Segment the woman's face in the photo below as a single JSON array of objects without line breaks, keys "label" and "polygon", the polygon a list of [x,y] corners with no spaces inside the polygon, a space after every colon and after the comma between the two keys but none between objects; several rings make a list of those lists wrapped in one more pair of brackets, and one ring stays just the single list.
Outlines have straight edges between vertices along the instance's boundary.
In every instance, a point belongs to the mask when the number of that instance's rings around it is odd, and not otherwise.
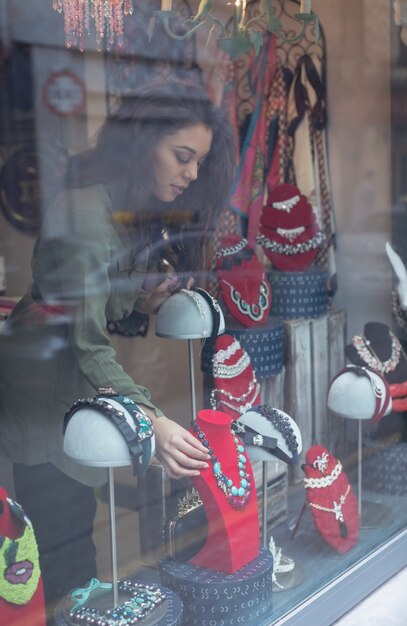
[{"label": "woman's face", "polygon": [[203,124],[199,123],[181,129],[166,137],[158,143],[153,153],[153,164],[154,180],[153,193],[160,200],[164,202],[171,202],[184,192],[190,183],[197,178],[199,169],[210,150],[213,136],[212,131]]}]

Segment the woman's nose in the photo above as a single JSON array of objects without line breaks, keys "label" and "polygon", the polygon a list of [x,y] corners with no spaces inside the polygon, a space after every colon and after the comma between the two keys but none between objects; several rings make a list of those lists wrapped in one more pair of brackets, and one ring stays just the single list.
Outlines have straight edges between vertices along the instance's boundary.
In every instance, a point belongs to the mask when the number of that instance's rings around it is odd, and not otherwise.
[{"label": "woman's nose", "polygon": [[198,175],[198,166],[196,162],[191,161],[187,165],[186,163],[186,167],[184,171],[184,178],[189,181],[196,180]]}]

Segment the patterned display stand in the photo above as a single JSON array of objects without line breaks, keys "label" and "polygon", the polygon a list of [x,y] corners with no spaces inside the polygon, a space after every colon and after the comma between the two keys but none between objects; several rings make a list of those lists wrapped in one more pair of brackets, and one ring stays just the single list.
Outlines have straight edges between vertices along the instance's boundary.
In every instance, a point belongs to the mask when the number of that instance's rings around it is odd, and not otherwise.
[{"label": "patterned display stand", "polygon": [[[141,621],[144,626],[181,626],[183,623],[183,605],[179,596],[174,592],[167,588],[160,586],[160,590],[167,595],[163,603],[155,608],[151,614],[145,616]],[[69,619],[69,610],[72,605],[71,601],[65,598],[57,605],[55,612],[54,619],[55,626],[71,626],[72,622]],[[97,621],[94,621],[95,626],[97,626]],[[137,582],[143,582],[138,580]]]},{"label": "patterned display stand", "polygon": [[180,596],[184,604],[183,626],[231,626],[239,623],[259,626],[266,618],[272,614],[272,582],[273,560],[270,552],[266,549],[261,549],[259,556],[252,562],[233,574],[226,574],[201,568],[190,564],[167,560],[160,562],[160,573],[163,584],[177,592]]},{"label": "patterned display stand", "polygon": [[307,271],[297,272],[292,272],[272,271],[267,274],[272,290],[272,300],[271,315],[284,320],[299,319],[312,319],[317,318],[326,314],[328,306],[328,296],[327,291],[328,271],[321,269],[312,269]]},{"label": "patterned display stand", "polygon": [[251,328],[246,328],[233,319],[226,318],[225,323],[226,328],[225,332],[235,337],[246,351],[250,358],[252,366],[258,380],[267,379],[280,373],[283,366],[284,344],[284,326],[281,320],[269,318],[265,325],[258,326]]}]

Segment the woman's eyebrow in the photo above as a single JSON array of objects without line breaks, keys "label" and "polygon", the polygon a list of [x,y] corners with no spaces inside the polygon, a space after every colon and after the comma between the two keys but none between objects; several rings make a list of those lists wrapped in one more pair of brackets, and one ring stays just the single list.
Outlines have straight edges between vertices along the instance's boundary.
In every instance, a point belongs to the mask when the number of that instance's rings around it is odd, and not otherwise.
[{"label": "woman's eyebrow", "polygon": [[192,154],[196,154],[196,151],[190,147],[189,146],[177,145],[174,147],[178,149],[183,149],[188,151]]}]

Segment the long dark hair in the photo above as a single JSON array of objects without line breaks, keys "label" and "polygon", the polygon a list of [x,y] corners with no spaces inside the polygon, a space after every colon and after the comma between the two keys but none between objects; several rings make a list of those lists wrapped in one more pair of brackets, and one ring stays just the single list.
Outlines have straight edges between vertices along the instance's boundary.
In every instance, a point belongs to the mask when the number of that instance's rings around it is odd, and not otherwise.
[{"label": "long dark hair", "polygon": [[[163,247],[161,256],[167,258],[178,272],[199,269],[202,251],[200,244],[214,231],[220,213],[225,207],[235,168],[235,150],[232,130],[222,111],[211,102],[206,92],[199,86],[172,79],[166,81],[150,83],[129,96],[123,97],[97,134],[94,147],[70,159],[67,174],[67,184],[72,187],[81,187],[99,183],[115,186],[121,192],[113,197],[113,210],[125,211],[134,215],[133,223],[135,236],[134,256],[144,247],[162,238],[164,229],[171,235]],[[212,131],[213,137],[210,151],[200,169],[198,177],[179,198],[170,203],[163,203],[151,197],[154,183],[152,162],[155,146],[166,136],[184,128],[201,122]],[[200,240],[193,236],[193,231],[200,232]],[[180,215],[178,222],[167,217]]]}]

